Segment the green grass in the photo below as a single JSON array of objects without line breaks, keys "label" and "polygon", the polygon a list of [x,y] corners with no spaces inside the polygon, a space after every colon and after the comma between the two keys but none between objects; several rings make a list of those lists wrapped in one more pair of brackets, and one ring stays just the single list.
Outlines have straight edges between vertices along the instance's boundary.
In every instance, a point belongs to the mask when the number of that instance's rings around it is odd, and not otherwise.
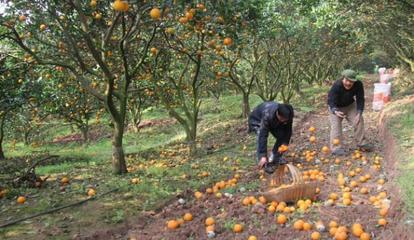
[{"label": "green grass", "polygon": [[396,138],[398,142],[398,152],[397,154],[400,173],[398,180],[398,184],[400,185],[406,205],[411,215],[414,216],[414,175],[412,174],[414,169],[414,106],[411,101],[411,103],[405,104],[391,105],[393,113],[388,125]]}]

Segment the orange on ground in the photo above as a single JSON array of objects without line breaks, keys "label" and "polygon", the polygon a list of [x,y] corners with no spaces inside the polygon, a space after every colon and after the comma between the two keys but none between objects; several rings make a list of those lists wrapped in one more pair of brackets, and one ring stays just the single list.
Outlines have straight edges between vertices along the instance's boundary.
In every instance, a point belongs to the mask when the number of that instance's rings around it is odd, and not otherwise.
[{"label": "orange on ground", "polygon": [[211,217],[209,217],[205,220],[205,224],[206,226],[210,226],[214,224],[215,224],[215,220]]},{"label": "orange on ground", "polygon": [[285,224],[287,221],[287,217],[285,215],[281,214],[280,213],[277,217],[277,223],[280,224]]},{"label": "orange on ground", "polygon": [[306,221],[303,225],[303,230],[308,231],[312,229],[312,224],[311,224],[307,222]]},{"label": "orange on ground", "polygon": [[370,235],[367,233],[363,232],[360,236],[360,240],[370,240]]},{"label": "orange on ground", "polygon": [[378,224],[381,226],[385,226],[387,223],[387,221],[383,218],[382,218],[378,220]]},{"label": "orange on ground", "polygon": [[21,204],[25,203],[26,199],[24,196],[19,196],[17,199],[17,203]]},{"label": "orange on ground", "polygon": [[167,228],[170,229],[175,229],[179,227],[179,222],[175,220],[171,220],[167,222]]},{"label": "orange on ground", "polygon": [[243,230],[243,226],[240,224],[235,224],[233,228],[233,232],[237,233],[241,233]]},{"label": "orange on ground", "polygon": [[193,219],[193,217],[191,213],[186,213],[185,215],[184,213],[183,219],[186,221],[192,221]]},{"label": "orange on ground", "polygon": [[320,233],[315,231],[315,233],[314,231],[311,235],[311,239],[314,240],[319,240],[321,238],[321,234]]},{"label": "orange on ground", "polygon": [[294,229],[298,230],[302,230],[303,228],[304,223],[305,223],[304,221],[300,219],[300,220],[295,221],[293,226],[294,228]]}]

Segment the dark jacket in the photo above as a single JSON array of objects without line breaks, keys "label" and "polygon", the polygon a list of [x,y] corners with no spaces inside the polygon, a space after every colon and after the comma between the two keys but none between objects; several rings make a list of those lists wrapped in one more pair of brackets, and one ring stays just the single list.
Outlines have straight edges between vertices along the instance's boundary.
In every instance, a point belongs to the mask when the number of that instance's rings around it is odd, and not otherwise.
[{"label": "dark jacket", "polygon": [[351,89],[347,90],[344,87],[342,83],[342,79],[335,81],[328,94],[328,102],[329,108],[331,112],[337,111],[339,108],[348,106],[355,102],[356,98],[357,110],[359,113],[363,113],[365,101],[364,96],[364,91],[362,82],[358,80],[354,84]]},{"label": "dark jacket", "polygon": [[292,134],[293,112],[292,106],[288,105],[291,110],[291,116],[286,124],[280,123],[276,116],[276,113],[279,107],[279,104],[275,102],[264,102],[256,107],[250,114],[248,120],[249,128],[249,132],[256,132],[258,136],[257,143],[257,156],[259,159],[264,156],[267,156],[267,142],[269,131],[277,140],[272,150],[272,151],[275,156],[279,156],[278,149],[282,144],[288,145]]}]

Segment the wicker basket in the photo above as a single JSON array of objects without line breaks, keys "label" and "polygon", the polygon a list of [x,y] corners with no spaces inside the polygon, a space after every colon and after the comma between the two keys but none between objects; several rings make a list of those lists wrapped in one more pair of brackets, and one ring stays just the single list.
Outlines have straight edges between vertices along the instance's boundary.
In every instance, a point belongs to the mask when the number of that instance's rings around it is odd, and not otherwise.
[{"label": "wicker basket", "polygon": [[[273,177],[272,182],[275,186],[280,185],[279,187],[273,188],[266,192],[258,193],[265,197],[268,201],[285,202],[295,202],[301,199],[313,199],[316,195],[317,182],[313,182],[305,183],[302,176],[301,172],[294,166],[290,164],[286,164],[278,168]],[[291,175],[292,179],[292,183],[285,185],[281,184],[284,176],[286,172],[286,166]]]}]

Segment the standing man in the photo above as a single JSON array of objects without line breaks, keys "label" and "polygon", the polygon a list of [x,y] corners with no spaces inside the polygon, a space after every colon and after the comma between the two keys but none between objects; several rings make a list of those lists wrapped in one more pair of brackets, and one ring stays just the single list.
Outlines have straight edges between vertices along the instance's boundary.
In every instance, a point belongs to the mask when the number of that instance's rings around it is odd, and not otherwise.
[{"label": "standing man", "polygon": [[346,69],[342,73],[341,79],[337,80],[330,89],[328,96],[328,100],[331,130],[330,133],[330,144],[333,155],[345,155],[345,152],[341,145],[342,141],[342,120],[345,119],[353,126],[354,132],[354,138],[358,148],[364,151],[371,151],[372,147],[365,142],[364,131],[364,120],[362,115],[364,110],[364,105],[365,101],[364,96],[364,90],[362,82],[356,79],[356,72],[350,69]]},{"label": "standing man", "polygon": [[[281,104],[274,102],[264,102],[256,107],[251,113],[248,120],[249,132],[255,132],[257,139],[257,159],[259,168],[264,168],[266,172],[270,174],[273,173],[279,164],[286,164],[286,160],[282,158],[282,152],[278,151],[281,145],[288,145],[292,134],[292,127],[294,112],[292,106],[288,104]],[[277,140],[272,149],[272,153],[268,159],[267,152],[267,143],[269,131]]]}]

